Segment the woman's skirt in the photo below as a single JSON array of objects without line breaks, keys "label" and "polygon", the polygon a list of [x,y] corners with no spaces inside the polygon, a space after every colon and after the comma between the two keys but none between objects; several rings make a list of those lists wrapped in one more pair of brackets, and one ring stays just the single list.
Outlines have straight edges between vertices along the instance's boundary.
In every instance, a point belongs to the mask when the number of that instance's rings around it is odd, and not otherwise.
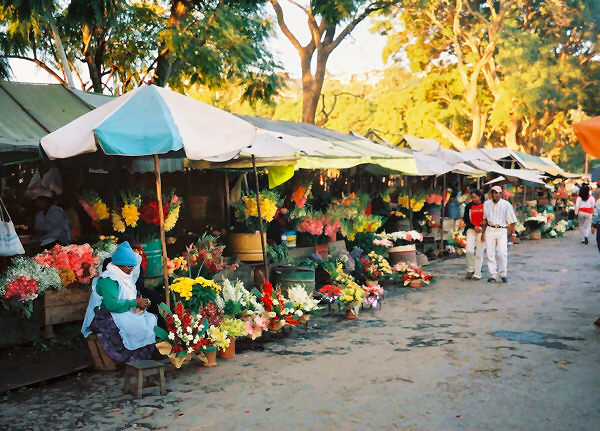
[{"label": "woman's skirt", "polygon": [[95,308],[95,315],[89,327],[90,330],[96,334],[100,343],[109,356],[115,361],[123,363],[128,362],[137,362],[143,360],[147,360],[151,359],[155,350],[155,345],[151,344],[134,350],[129,350],[125,348],[118,328],[115,323],[111,314],[107,309]]}]

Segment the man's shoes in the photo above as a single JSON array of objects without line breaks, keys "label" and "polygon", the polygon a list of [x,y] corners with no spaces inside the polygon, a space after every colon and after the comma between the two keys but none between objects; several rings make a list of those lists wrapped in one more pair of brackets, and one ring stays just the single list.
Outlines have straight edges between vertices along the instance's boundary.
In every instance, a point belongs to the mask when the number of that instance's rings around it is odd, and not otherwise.
[{"label": "man's shoes", "polygon": [[508,278],[505,276],[503,277],[501,277],[501,281],[502,283],[506,283],[508,282]]},{"label": "man's shoes", "polygon": [[599,318],[594,322],[594,326],[596,326],[599,330],[600,328],[600,318]]},{"label": "man's shoes", "polygon": [[473,278],[473,274],[475,273],[472,272],[468,272],[466,275],[466,279],[471,279]]},{"label": "man's shoes", "polygon": [[588,242],[588,238],[586,237],[584,240],[584,244],[586,244],[587,246]]},{"label": "man's shoes", "polygon": [[473,280],[477,281],[481,280],[481,277],[475,276],[473,276],[472,279]]},{"label": "man's shoes", "polygon": [[491,277],[490,276],[487,280],[487,282],[491,283],[495,283],[497,280],[495,278]]}]

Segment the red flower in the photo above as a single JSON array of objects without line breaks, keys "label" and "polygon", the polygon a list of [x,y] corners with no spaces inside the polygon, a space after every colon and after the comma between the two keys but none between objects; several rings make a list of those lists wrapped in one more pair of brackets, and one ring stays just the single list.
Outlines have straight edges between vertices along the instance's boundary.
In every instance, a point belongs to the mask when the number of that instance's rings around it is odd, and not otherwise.
[{"label": "red flower", "polygon": [[[140,209],[140,219],[148,224],[160,225],[160,222],[158,210],[158,204],[156,201],[152,201],[143,205]],[[169,208],[169,204],[163,204],[163,215],[165,219],[167,215]]]}]

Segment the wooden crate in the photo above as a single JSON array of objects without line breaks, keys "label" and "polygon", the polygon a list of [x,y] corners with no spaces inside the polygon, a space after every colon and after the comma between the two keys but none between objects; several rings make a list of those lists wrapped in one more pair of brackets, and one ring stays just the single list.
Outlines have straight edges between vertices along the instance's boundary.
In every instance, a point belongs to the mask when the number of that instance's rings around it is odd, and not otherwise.
[{"label": "wooden crate", "polygon": [[83,320],[91,292],[89,289],[73,288],[69,288],[59,292],[53,290],[49,290],[44,293],[43,298],[44,307],[43,320],[45,328],[44,331],[44,336],[50,338],[54,336],[52,325]]}]

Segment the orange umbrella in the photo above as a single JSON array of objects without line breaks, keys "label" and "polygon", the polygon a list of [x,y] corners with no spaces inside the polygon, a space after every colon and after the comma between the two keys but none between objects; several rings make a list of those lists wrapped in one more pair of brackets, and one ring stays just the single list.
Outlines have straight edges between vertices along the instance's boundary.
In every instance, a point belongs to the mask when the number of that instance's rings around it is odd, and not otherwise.
[{"label": "orange umbrella", "polygon": [[600,158],[600,116],[577,123],[573,124],[574,131],[584,151],[591,156],[595,158]]}]

